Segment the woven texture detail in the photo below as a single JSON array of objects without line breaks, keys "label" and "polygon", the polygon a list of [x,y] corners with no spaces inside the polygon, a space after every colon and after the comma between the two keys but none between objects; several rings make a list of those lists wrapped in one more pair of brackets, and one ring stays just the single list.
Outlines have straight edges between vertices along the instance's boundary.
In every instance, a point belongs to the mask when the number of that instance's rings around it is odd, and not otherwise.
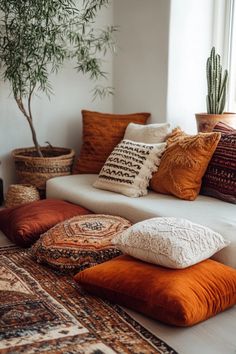
[{"label": "woven texture detail", "polygon": [[76,216],[55,226],[41,236],[39,240],[33,245],[31,250],[33,255],[39,263],[44,263],[49,265],[54,268],[62,270],[80,270],[101,263],[121,254],[121,253],[111,242],[112,238],[119,233],[131,226],[130,222],[123,218],[115,216],[96,214],[98,215],[84,215]]},{"label": "woven texture detail", "polygon": [[74,168],[74,173],[78,173],[95,174],[99,173],[106,160],[115,147],[123,138],[126,128],[130,122],[141,124],[145,124],[150,115],[149,113],[139,113],[124,115],[100,113],[83,110],[82,112],[83,122],[83,142],[78,160]]},{"label": "woven texture detail", "polygon": [[198,224],[193,223],[185,219],[180,219],[172,217],[168,218],[154,218],[136,224],[113,239],[113,244],[123,252],[138,259],[170,268],[185,268],[202,261],[210,257],[215,253],[231,243],[225,240],[221,235],[208,228]]},{"label": "woven texture detail", "polygon": [[194,200],[199,193],[204,173],[220,139],[221,134],[216,132],[214,133],[202,133],[192,136],[186,134],[178,128],[172,131],[172,133],[168,139],[167,144],[167,148],[163,156],[158,171],[153,176],[151,182],[151,188],[158,193],[167,194],[172,194],[181,199]]},{"label": "woven texture detail", "polygon": [[7,193],[5,205],[7,207],[12,207],[20,205],[31,202],[36,201],[40,199],[40,196],[38,191],[37,188],[31,185],[19,184],[12,184],[14,185],[10,185],[10,186]]},{"label": "woven texture detail", "polygon": [[160,159],[166,147],[166,143],[154,144],[147,144],[137,143],[127,140],[123,140],[114,150],[107,160],[100,173],[98,178],[94,184],[94,187],[116,192],[132,197],[139,197],[147,194],[147,188],[153,172],[156,171],[160,163]]},{"label": "woven texture detail", "polygon": [[161,143],[165,141],[167,137],[168,131],[170,124],[168,123],[153,124],[143,125],[132,123],[130,123],[126,129],[124,137],[125,140],[129,140],[137,142],[152,144]]},{"label": "woven texture detail", "polygon": [[68,148],[54,147],[53,148],[47,147],[42,147],[41,149],[44,157],[38,157],[34,147],[30,148],[20,149],[15,149],[12,154],[14,159],[16,170],[17,178],[19,183],[24,184],[29,184],[33,185],[41,191],[43,197],[45,192],[47,180],[54,177],[65,176],[71,174],[75,154],[73,150]]},{"label": "woven texture detail", "polygon": [[212,196],[223,200],[229,202],[236,204],[236,130],[221,122],[215,126],[214,131],[221,132],[221,138],[209,164],[206,172],[203,179],[202,190],[202,194]]}]

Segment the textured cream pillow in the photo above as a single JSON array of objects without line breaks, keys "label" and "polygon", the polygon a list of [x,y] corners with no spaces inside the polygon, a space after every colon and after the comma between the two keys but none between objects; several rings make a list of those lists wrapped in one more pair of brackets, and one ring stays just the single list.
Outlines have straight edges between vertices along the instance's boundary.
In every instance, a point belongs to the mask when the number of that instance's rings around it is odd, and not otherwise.
[{"label": "textured cream pillow", "polygon": [[147,188],[153,172],[157,171],[160,161],[161,156],[166,148],[166,143],[154,144],[146,144],[138,143],[127,140],[123,140],[115,148],[106,161],[97,179],[93,185],[94,187],[123,194],[130,197],[139,197],[147,194]]},{"label": "textured cream pillow", "polygon": [[225,240],[221,235],[208,228],[198,224],[193,223],[185,219],[170,217],[159,217],[147,220],[138,223],[116,236],[111,242],[124,253],[147,262],[160,265],[165,267],[177,269],[185,268],[207,259],[220,250],[228,245],[230,242]]},{"label": "textured cream pillow", "polygon": [[125,132],[124,139],[133,141],[137,142],[146,143],[152,144],[161,143],[165,141],[167,137],[168,131],[170,124],[168,123],[152,124],[144,125],[132,123],[130,123],[127,127]]}]

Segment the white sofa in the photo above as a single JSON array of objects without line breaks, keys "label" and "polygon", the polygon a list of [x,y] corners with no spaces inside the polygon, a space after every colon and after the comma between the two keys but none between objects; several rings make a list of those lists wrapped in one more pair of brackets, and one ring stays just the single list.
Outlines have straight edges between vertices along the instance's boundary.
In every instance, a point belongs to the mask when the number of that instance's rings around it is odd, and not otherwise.
[{"label": "white sofa", "polygon": [[98,175],[84,175],[74,175],[50,179],[47,183],[47,198],[54,198],[66,200],[80,205],[89,209],[96,213],[118,215],[126,218],[135,223],[142,220],[160,216],[168,216],[181,217],[206,226],[218,232],[226,238],[231,241],[230,245],[213,256],[214,259],[221,262],[236,268],[236,205],[224,202],[215,198],[199,195],[195,201],[186,201],[167,195],[158,194],[150,190],[148,195],[140,198],[132,198],[119,194],[94,188],[92,185]]}]

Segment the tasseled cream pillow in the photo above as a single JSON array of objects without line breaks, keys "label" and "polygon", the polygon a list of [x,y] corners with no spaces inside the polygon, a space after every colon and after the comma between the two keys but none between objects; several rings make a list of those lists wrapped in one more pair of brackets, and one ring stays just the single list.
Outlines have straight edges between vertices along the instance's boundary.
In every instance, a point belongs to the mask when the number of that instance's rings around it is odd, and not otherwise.
[{"label": "tasseled cream pillow", "polygon": [[130,197],[139,197],[147,194],[147,188],[153,172],[157,171],[158,167],[160,163],[160,159],[166,147],[166,143],[152,144],[147,144],[135,142],[128,140],[122,140],[115,148],[106,161],[98,177],[93,186],[98,188],[123,194]]}]

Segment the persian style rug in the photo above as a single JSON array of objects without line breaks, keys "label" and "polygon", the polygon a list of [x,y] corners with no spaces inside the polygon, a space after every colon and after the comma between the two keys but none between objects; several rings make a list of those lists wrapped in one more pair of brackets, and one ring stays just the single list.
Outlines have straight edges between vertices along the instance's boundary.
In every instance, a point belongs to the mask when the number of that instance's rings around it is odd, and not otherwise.
[{"label": "persian style rug", "polygon": [[45,267],[37,264],[31,258],[27,250],[21,250],[15,247],[0,248],[0,354],[11,353],[28,353],[32,354],[39,353],[57,354],[61,353],[108,354],[122,353],[149,354],[155,353],[166,354],[176,354],[176,352],[160,339],[153,335],[131,318],[124,310],[119,307],[84,293],[82,289],[74,282],[72,276],[56,273]]}]

